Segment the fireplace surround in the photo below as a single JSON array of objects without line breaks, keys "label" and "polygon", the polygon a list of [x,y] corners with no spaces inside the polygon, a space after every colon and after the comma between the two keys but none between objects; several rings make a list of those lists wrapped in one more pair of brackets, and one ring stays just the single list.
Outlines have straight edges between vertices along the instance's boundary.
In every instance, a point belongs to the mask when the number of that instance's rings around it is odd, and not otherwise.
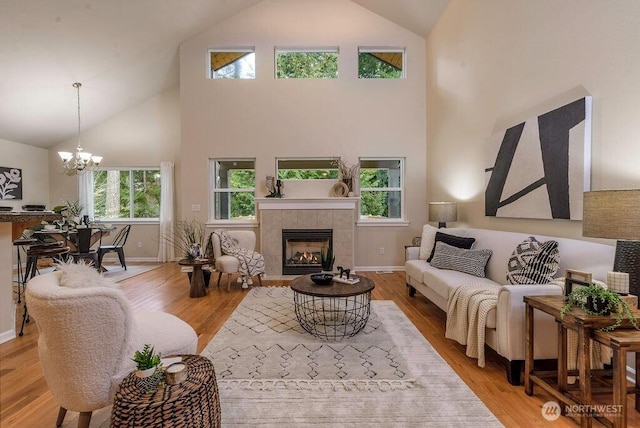
[{"label": "fireplace surround", "polygon": [[[281,272],[283,264],[282,229],[332,229],[333,249],[335,260],[335,266],[354,267],[355,254],[355,222],[357,218],[357,197],[294,198],[256,198],[260,230],[260,251],[265,258],[266,277],[274,278],[285,276],[295,276]],[[315,273],[321,269],[317,268]]]}]

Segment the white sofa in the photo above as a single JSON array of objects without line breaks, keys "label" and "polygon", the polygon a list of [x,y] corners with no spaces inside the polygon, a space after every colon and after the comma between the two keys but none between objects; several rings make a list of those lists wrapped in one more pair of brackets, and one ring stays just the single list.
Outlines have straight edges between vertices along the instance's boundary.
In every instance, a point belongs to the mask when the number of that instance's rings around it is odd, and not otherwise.
[{"label": "white sofa", "polygon": [[[481,278],[457,271],[437,269],[424,260],[419,259],[419,247],[408,247],[406,257],[406,281],[411,297],[418,291],[440,308],[446,312],[448,297],[458,287],[464,284],[486,283],[499,288],[497,308],[490,312],[487,319],[485,343],[499,354],[508,360],[507,377],[511,384],[518,385],[525,353],[525,308],[523,297],[529,295],[559,295],[563,292],[560,286],[548,284],[544,285],[507,285],[506,274],[508,261],[517,245],[532,235],[540,242],[551,240],[557,241],[560,255],[560,264],[556,277],[564,276],[567,269],[575,269],[592,273],[595,280],[606,281],[606,273],[612,270],[615,250],[614,246],[573,239],[561,238],[530,234],[467,228],[438,229],[443,233],[477,239],[471,249],[489,249],[493,252],[486,266],[486,278]],[[539,359],[557,359],[557,330],[553,317],[538,313],[535,316],[535,341],[534,358]]]}]

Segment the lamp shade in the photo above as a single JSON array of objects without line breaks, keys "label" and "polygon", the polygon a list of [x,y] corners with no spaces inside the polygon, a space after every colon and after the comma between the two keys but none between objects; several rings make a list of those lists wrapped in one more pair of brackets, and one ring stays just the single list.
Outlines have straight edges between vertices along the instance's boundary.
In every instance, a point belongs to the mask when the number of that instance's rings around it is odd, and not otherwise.
[{"label": "lamp shade", "polygon": [[441,227],[446,227],[446,222],[452,222],[457,221],[457,202],[429,202],[429,222],[438,222]]},{"label": "lamp shade", "polygon": [[640,240],[640,188],[632,190],[606,190],[585,192],[583,204],[583,236],[614,239]]}]

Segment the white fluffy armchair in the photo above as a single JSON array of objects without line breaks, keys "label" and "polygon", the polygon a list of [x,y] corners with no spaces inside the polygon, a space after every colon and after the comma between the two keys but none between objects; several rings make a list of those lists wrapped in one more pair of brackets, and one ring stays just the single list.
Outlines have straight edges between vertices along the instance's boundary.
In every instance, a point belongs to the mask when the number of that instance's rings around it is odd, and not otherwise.
[{"label": "white fluffy armchair", "polygon": [[135,351],[148,342],[162,355],[195,353],[197,348],[197,337],[195,332],[187,323],[172,315],[160,312],[140,313],[134,314],[124,294],[116,287],[103,284],[105,280],[97,274],[79,288],[77,283],[62,287],[59,282],[66,280],[59,271],[34,277],[28,284],[26,294],[29,311],[36,323],[39,331],[38,347],[46,381],[54,397],[60,405],[57,426],[62,424],[67,409],[80,412],[78,427],[89,427],[92,411],[111,404],[116,388],[125,376],[135,369],[135,364],[131,359]]}]

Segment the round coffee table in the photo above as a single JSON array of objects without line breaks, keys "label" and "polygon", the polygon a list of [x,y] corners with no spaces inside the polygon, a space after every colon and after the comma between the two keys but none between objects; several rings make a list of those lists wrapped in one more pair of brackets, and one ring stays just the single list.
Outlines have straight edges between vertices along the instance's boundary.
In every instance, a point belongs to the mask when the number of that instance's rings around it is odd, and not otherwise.
[{"label": "round coffee table", "polygon": [[369,278],[359,277],[359,282],[355,284],[346,284],[333,281],[330,285],[317,285],[311,280],[310,275],[303,275],[291,281],[290,286],[294,293],[295,312],[300,325],[309,333],[321,339],[337,341],[347,337],[352,337],[361,331],[365,326],[369,318],[370,312],[371,292],[376,285]]}]

